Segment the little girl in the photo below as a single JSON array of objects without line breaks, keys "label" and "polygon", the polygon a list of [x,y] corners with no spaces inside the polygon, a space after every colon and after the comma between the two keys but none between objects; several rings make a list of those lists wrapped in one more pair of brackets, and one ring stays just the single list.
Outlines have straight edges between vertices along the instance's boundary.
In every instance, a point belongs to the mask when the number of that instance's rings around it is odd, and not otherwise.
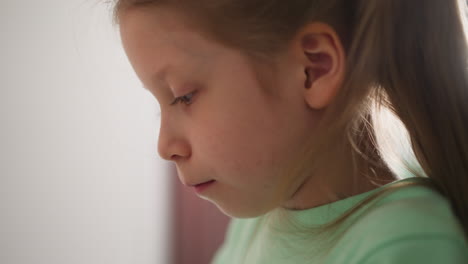
[{"label": "little girl", "polygon": [[213,260],[214,264],[337,263],[357,264],[368,263],[468,263],[468,110],[467,39],[465,18],[466,2],[458,0],[135,0],[117,0],[114,12],[127,56],[141,82],[158,99],[161,109],[161,127],[157,149],[162,157],[175,163],[182,183],[193,188],[199,196],[213,203],[223,212],[233,218],[225,242]]}]

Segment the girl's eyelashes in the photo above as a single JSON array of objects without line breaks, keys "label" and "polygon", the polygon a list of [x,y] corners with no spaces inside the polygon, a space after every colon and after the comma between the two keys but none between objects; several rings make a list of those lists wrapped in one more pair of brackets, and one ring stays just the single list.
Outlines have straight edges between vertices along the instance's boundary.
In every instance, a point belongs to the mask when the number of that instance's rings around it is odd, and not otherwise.
[{"label": "girl's eyelashes", "polygon": [[178,103],[183,103],[187,105],[190,105],[192,103],[193,97],[194,96],[196,92],[192,92],[190,93],[180,97],[175,98],[174,101],[169,105],[174,105]]}]

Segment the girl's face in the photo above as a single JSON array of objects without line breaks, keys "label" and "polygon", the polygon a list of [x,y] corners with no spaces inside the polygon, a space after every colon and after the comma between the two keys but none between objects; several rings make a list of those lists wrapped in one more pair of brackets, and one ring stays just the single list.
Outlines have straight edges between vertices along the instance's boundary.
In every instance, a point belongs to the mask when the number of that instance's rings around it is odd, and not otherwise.
[{"label": "girl's face", "polygon": [[160,157],[175,162],[181,183],[190,186],[212,181],[206,188],[198,188],[198,195],[214,203],[225,213],[234,217],[255,217],[292,200],[295,189],[287,190],[288,195],[277,200],[278,189],[288,176],[279,173],[297,152],[309,136],[317,121],[318,115],[308,107],[304,99],[303,69],[294,66],[286,59],[268,68],[253,67],[247,57],[237,51],[205,39],[182,20],[179,14],[167,8],[151,9],[135,9],[124,12],[121,18],[121,35],[125,51],[137,75],[145,87],[150,90],[159,102],[161,110],[161,124],[158,146]]}]

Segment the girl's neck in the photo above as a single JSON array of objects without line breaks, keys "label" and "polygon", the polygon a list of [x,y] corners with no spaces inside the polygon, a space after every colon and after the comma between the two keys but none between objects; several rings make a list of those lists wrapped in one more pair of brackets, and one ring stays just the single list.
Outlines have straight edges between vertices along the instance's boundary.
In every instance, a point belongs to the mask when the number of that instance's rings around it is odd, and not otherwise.
[{"label": "girl's neck", "polygon": [[[351,155],[352,151],[350,147],[347,155],[342,153],[341,157],[334,159],[335,160],[323,168],[321,172],[307,178],[301,183],[289,200],[283,203],[283,207],[290,210],[303,210],[334,202],[340,200],[372,190],[396,180],[395,176],[377,154],[370,158],[380,164],[380,166],[371,164],[359,155],[355,155],[356,162],[353,166],[353,158]],[[354,165],[356,169],[353,169]]]}]

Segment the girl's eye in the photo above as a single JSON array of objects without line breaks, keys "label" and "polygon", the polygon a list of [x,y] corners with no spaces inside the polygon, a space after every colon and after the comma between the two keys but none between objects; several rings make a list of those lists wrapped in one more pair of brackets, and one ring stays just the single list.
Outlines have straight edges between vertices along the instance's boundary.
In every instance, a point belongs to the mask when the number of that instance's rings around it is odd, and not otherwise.
[{"label": "girl's eye", "polygon": [[175,100],[169,105],[174,105],[178,103],[183,103],[187,105],[188,105],[192,103],[192,99],[194,95],[197,92],[193,92],[188,94],[187,94],[183,96],[175,98]]}]

